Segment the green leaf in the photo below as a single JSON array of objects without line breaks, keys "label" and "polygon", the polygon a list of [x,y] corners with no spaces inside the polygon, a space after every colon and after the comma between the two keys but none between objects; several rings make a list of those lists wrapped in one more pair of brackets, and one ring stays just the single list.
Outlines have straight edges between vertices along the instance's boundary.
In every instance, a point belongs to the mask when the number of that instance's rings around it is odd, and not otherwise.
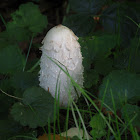
[{"label": "green leaf", "polygon": [[75,136],[70,139],[72,140],[81,140],[76,136]]},{"label": "green leaf", "polygon": [[98,13],[96,12],[100,12],[99,11],[105,2],[105,0],[69,0],[69,2],[71,9],[77,12],[78,13],[83,13],[90,14],[94,15]]},{"label": "green leaf", "polygon": [[138,73],[140,72],[140,64],[139,66],[140,58],[140,40],[137,38],[133,39],[132,38],[130,45],[130,47],[128,48],[126,48],[115,54],[114,65],[117,69],[128,69],[130,71]]},{"label": "green leaf", "polygon": [[0,89],[1,89],[6,92],[12,91],[12,89],[11,80],[9,79],[3,79],[1,80],[0,81]]},{"label": "green leaf", "polygon": [[97,59],[95,62],[95,67],[94,67],[97,72],[102,75],[106,75],[110,72],[111,72],[113,68],[112,67],[113,63],[112,59],[108,58],[103,58],[105,59],[99,58],[101,59]]},{"label": "green leaf", "polygon": [[139,66],[140,58],[140,49],[135,55],[131,56],[130,61],[130,70],[137,73],[140,73],[140,64]]},{"label": "green leaf", "polygon": [[29,137],[36,138],[37,136],[36,130],[32,130],[28,128],[25,129],[21,127],[22,126],[18,124],[18,123],[11,119],[3,119],[5,120],[0,120],[0,139],[3,140],[30,140],[32,139],[26,137]]},{"label": "green leaf", "polygon": [[18,134],[19,131],[21,131],[21,126],[18,125],[20,124],[18,124],[12,120],[10,119],[3,119],[5,120],[0,120],[0,139],[3,140],[8,140],[8,138],[14,135]]},{"label": "green leaf", "polygon": [[125,16],[127,16],[129,17],[137,23],[139,23],[138,21],[138,17],[136,12],[135,11],[135,10],[130,7],[126,6],[126,4],[120,3],[114,3],[109,7],[104,10],[101,15],[100,20],[103,26],[105,31],[107,31],[111,33],[118,33],[119,37],[120,35],[122,46],[125,48],[127,48],[132,37],[134,37],[137,29],[138,28],[135,24],[134,22],[133,22]]},{"label": "green leaf", "polygon": [[0,49],[0,73],[6,74],[7,73],[14,73],[23,69],[24,59],[24,58],[21,53],[19,49],[16,45],[12,45],[10,46],[10,45],[4,48]]},{"label": "green leaf", "polygon": [[66,17],[64,21],[63,20],[63,25],[64,25],[70,28],[76,35],[80,37],[80,36],[84,36],[88,35],[92,30],[93,32],[94,27],[95,29],[95,24],[93,18],[91,16],[80,14],[76,14],[74,15],[73,15]]},{"label": "green leaf", "polygon": [[86,37],[84,38],[79,38],[79,40],[78,40],[81,46],[82,55],[84,59],[83,60],[83,65],[85,70],[89,70],[91,67],[91,63],[92,65],[95,55],[93,45],[93,37]]},{"label": "green leaf", "polygon": [[[136,103],[140,100],[140,76],[134,73],[131,73],[127,71],[115,70],[113,71],[103,79],[103,82],[99,89],[99,99],[104,100],[102,101],[112,109],[122,109],[121,108],[124,103],[131,101],[131,102]],[[115,108],[113,106],[113,99],[114,101]],[[105,107],[108,109],[106,106]]]},{"label": "green leaf", "polygon": [[1,105],[0,112],[0,120],[6,119],[7,118],[9,114],[9,110],[14,102],[15,101],[11,98],[2,93],[0,93],[0,107]]},{"label": "green leaf", "polygon": [[95,129],[100,130],[105,128],[106,126],[106,124],[103,118],[102,118],[100,114],[95,114],[92,118],[90,122],[90,127],[91,125],[92,129]]},{"label": "green leaf", "polygon": [[46,29],[47,25],[47,17],[46,17],[41,14],[39,9],[38,6],[30,2],[25,4],[20,5],[19,10],[18,10],[12,14],[13,22],[17,27],[29,29],[28,30],[35,35],[38,33],[42,32],[45,27]]},{"label": "green leaf", "polygon": [[112,54],[111,50],[115,47],[116,43],[116,37],[115,35],[111,35],[106,34],[99,36],[87,37],[81,38],[80,37],[79,42],[81,46],[82,55],[84,59],[83,60],[83,65],[86,70],[89,70],[91,68],[91,64],[97,59],[102,59],[100,58],[104,59],[106,58],[111,54]]},{"label": "green leaf", "polygon": [[90,132],[92,136],[98,138],[99,139],[104,136],[106,135],[106,130],[105,129],[97,131],[96,129],[92,129],[94,130],[90,130],[92,131]]},{"label": "green leaf", "polygon": [[106,134],[105,127],[106,129],[106,124],[104,120],[101,116],[100,114],[95,114],[92,118],[90,122],[90,126],[92,127],[92,131],[90,132],[93,137],[100,138]]},{"label": "green leaf", "polygon": [[96,37],[95,35],[94,40],[94,45],[93,43],[94,51],[95,53],[97,58],[106,57],[108,57],[111,53],[111,49],[113,49],[116,45],[116,36],[115,35],[111,35],[107,34],[105,35],[100,36],[98,37],[99,36]]},{"label": "green leaf", "polygon": [[14,104],[12,108],[11,113],[15,120],[19,122],[20,122],[21,125],[25,126],[29,125],[28,126],[32,128],[37,128],[35,127],[41,126],[42,127],[46,125],[48,121],[49,118],[52,123],[54,119],[54,99],[51,95],[51,94],[47,92],[43,89],[38,87],[33,87],[26,90],[23,95],[23,102],[19,102]]},{"label": "green leaf", "polygon": [[6,36],[4,37],[7,38],[9,40],[13,42],[14,41],[24,41],[29,40],[31,35],[30,34],[29,30],[25,29],[26,28],[19,27],[15,24],[13,22],[9,22],[8,21],[7,26],[5,33]]},{"label": "green leaf", "polygon": [[103,34],[105,35],[98,36],[94,36],[91,38],[92,37],[84,38],[80,40],[79,41],[82,47],[84,47],[88,50],[88,48],[92,49],[90,50],[89,51],[91,51],[91,55],[94,56],[98,57],[96,58],[106,57],[110,55],[111,53],[111,49],[113,49],[115,47],[116,43],[116,37],[115,35]]},{"label": "green leaf", "polygon": [[26,89],[33,86],[38,86],[39,85],[38,76],[38,75],[32,73],[24,72],[18,72],[14,74],[11,79],[11,82],[14,88],[19,89],[25,90]]},{"label": "green leaf", "polygon": [[[9,97],[0,91],[0,107],[1,105],[0,110],[0,120],[6,119],[8,117],[9,113],[9,109],[14,102],[14,99],[10,97]],[[8,79],[4,79],[0,81],[0,89],[5,92],[11,94],[13,93],[13,90],[11,85],[11,81]]]},{"label": "green leaf", "polygon": [[129,54],[131,54],[129,56],[130,70],[135,72],[140,73],[140,64],[139,66],[140,58],[140,39],[138,38],[134,38],[136,39],[132,39],[131,42],[129,50]]},{"label": "green leaf", "polygon": [[6,35],[5,31],[4,31],[0,33],[0,41],[1,47],[0,45],[0,50],[9,45],[9,42],[5,39],[6,37],[5,33]]},{"label": "green leaf", "polygon": [[[122,116],[122,117],[125,121],[127,123],[133,119],[134,116],[136,118],[131,122],[133,123],[129,123],[134,125],[133,126],[140,128],[140,107],[136,106],[137,105],[126,104],[126,106],[125,104],[121,110]],[[136,117],[135,116],[136,114]]]},{"label": "green leaf", "polygon": [[91,69],[90,71],[84,71],[84,87],[87,88],[91,88],[92,86],[97,84],[99,80],[99,76],[97,72],[95,70]]},{"label": "green leaf", "polygon": [[113,64],[116,69],[122,69],[120,70],[124,69],[128,69],[129,62],[129,58],[130,54],[128,48],[127,48],[123,50],[121,50],[121,51],[116,53],[114,57],[114,61]]},{"label": "green leaf", "polygon": [[33,86],[38,86],[39,84],[38,78],[38,74],[26,72],[19,72],[15,73],[11,78],[11,81],[12,85],[15,89],[15,91],[13,92],[16,97],[22,98],[23,96],[24,91],[28,88],[32,87]]},{"label": "green leaf", "polygon": [[14,101],[9,97],[2,93],[0,93],[0,105],[3,107],[0,108],[0,112],[5,112],[5,111],[9,112],[9,109]]},{"label": "green leaf", "polygon": [[23,90],[19,88],[17,90],[16,88],[13,92],[14,96],[20,98],[24,97],[23,96],[24,90]]}]

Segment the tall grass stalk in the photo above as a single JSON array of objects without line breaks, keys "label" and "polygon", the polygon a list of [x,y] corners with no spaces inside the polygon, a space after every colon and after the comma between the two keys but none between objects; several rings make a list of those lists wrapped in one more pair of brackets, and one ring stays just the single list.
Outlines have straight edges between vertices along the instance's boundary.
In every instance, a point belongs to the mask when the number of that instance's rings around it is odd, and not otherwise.
[{"label": "tall grass stalk", "polygon": [[[72,114],[75,122],[76,128],[79,128],[76,116],[75,115],[74,109],[72,108],[74,108],[72,104],[71,106],[72,110]],[[80,139],[81,140],[82,140],[82,136],[80,135],[78,135]]]},{"label": "tall grass stalk", "polygon": [[70,73],[67,73],[57,62],[59,61],[56,62],[50,57],[46,55],[49,59],[57,65],[67,76],[68,77],[69,77],[74,86],[88,99],[96,109],[104,120],[108,126],[110,130],[116,138],[116,135],[110,124],[109,124],[107,120],[103,114],[100,110],[100,108],[99,110],[97,106],[93,101],[86,93],[83,88],[80,87],[72,78],[69,74]]},{"label": "tall grass stalk", "polygon": [[[115,117],[115,119],[116,123],[115,123],[117,128],[118,136],[118,138],[116,139],[121,140],[120,132],[118,122],[118,120],[116,116],[117,116],[117,113],[115,112],[117,112],[115,103],[112,91],[112,89],[110,89],[110,91],[112,99],[113,107],[115,115],[114,113]],[[116,135],[116,137],[117,137],[117,136]]]},{"label": "tall grass stalk", "polygon": [[76,104],[75,103],[74,101],[73,104],[75,107],[80,118],[82,125],[84,129],[84,130],[87,140],[89,140],[87,131],[83,120],[80,112]]},{"label": "tall grass stalk", "polygon": [[29,47],[26,58],[25,63],[23,69],[24,72],[26,66],[29,55],[32,44],[32,43],[34,36],[32,36]]}]

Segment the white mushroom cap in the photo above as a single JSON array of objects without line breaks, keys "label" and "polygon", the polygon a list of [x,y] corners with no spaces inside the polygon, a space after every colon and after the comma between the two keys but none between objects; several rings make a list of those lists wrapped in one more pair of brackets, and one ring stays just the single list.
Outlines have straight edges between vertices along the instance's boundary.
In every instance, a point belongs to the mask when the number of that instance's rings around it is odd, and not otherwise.
[{"label": "white mushroom cap", "polygon": [[[57,89],[57,96],[59,92],[60,93],[59,97],[59,102],[61,106],[67,106],[70,99],[68,94],[70,93],[73,100],[77,100],[77,94],[74,88],[71,83],[70,79],[67,76],[55,63],[50,60],[47,56],[51,57],[54,60],[64,69],[69,72],[70,76],[80,85],[83,86],[83,74],[82,57],[79,43],[78,42],[78,37],[68,28],[62,25],[58,25],[49,30],[43,41],[42,40],[43,45],[41,49],[42,51],[41,62],[40,67],[41,67],[39,80],[40,82],[40,86],[46,90],[50,89],[49,90],[53,97],[55,97],[56,85],[57,84],[58,84],[58,89],[60,84],[60,92]],[[78,94],[80,95],[80,93],[78,90]],[[58,83],[57,83],[57,79],[58,79]]]}]

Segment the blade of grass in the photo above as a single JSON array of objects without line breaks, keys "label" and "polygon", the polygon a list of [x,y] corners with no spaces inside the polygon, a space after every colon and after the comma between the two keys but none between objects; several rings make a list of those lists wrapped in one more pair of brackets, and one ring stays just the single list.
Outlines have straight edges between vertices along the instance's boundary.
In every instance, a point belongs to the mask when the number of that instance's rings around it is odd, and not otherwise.
[{"label": "blade of grass", "polygon": [[26,72],[33,72],[35,68],[39,65],[40,61],[39,59],[35,64],[36,65],[32,65],[34,66]]},{"label": "blade of grass", "polygon": [[138,25],[136,26],[140,28],[140,24],[137,24],[133,19],[128,16],[124,16],[127,17],[129,19],[134,23],[136,24],[134,25]]},{"label": "blade of grass", "polygon": [[[107,139],[108,140],[109,140],[111,134],[109,129],[108,128]],[[109,122],[110,125],[111,123],[111,118],[110,114],[108,114]]]},{"label": "blade of grass", "polygon": [[7,28],[7,25],[2,15],[0,13],[0,17],[5,27]]},{"label": "blade of grass", "polygon": [[[71,103],[72,113],[73,117],[75,122],[76,128],[79,128],[75,114],[73,107],[73,105]],[[82,138],[80,134],[79,136],[80,140],[82,140]]]},{"label": "blade of grass", "polygon": [[46,55],[46,57],[47,57],[59,67],[70,79],[74,85],[74,86],[78,88],[81,93],[90,101],[99,113],[101,116],[103,118],[110,129],[110,130],[113,134],[115,136],[116,135],[110,124],[108,122],[103,114],[98,108],[91,98],[84,92],[84,89],[79,86],[72,78],[69,74],[70,73],[68,73],[60,66],[59,65],[59,64],[55,62],[52,58]]},{"label": "blade of grass", "polygon": [[130,130],[134,139],[135,139],[135,134],[134,129],[132,125],[133,120],[137,117],[137,115],[136,113],[132,119],[129,119],[128,123],[127,121],[127,126],[126,124],[123,130],[121,130],[121,136],[127,128],[130,127]]},{"label": "blade of grass", "polygon": [[76,109],[80,119],[84,129],[84,131],[86,135],[87,140],[89,140],[88,134],[83,120],[81,115],[76,104],[75,103],[74,101],[73,103]]},{"label": "blade of grass", "polygon": [[116,122],[115,123],[117,128],[118,134],[118,138],[116,134],[116,136],[118,140],[121,140],[119,127],[118,122],[116,110],[116,107],[113,95],[112,90],[111,88],[110,90],[111,96],[114,110],[115,120]]},{"label": "blade of grass", "polygon": [[23,68],[23,72],[24,72],[27,62],[29,55],[32,44],[32,43],[34,36],[32,36],[29,47],[26,58],[25,63]]}]

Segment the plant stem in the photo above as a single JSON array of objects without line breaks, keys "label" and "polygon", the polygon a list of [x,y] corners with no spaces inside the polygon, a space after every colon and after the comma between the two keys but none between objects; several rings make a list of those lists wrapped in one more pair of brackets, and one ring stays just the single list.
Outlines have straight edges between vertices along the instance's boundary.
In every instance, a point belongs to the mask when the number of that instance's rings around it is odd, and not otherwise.
[{"label": "plant stem", "polygon": [[34,66],[26,72],[31,72],[39,65],[40,61],[39,59],[35,64],[36,65],[32,65]]},{"label": "plant stem", "polygon": [[21,100],[23,99],[15,96],[13,96],[5,92],[1,89],[0,90],[1,92],[10,97],[20,100]]}]

